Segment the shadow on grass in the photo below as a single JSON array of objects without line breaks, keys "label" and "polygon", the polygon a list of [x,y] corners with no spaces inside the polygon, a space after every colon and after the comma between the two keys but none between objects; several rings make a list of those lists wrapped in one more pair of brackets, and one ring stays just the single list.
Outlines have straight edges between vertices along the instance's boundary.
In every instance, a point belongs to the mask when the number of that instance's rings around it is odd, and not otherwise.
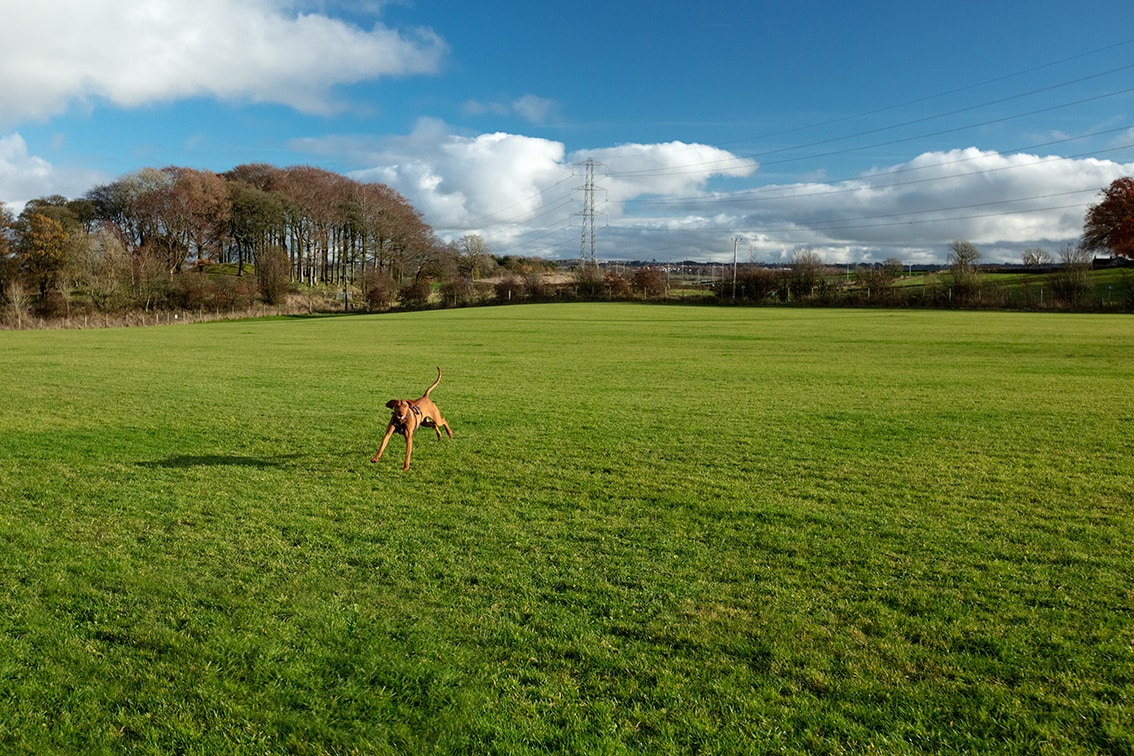
[{"label": "shadow on grass", "polygon": [[246,467],[260,469],[284,468],[291,460],[299,458],[299,454],[278,455],[270,458],[219,454],[207,455],[172,455],[163,459],[139,462],[139,466],[151,468],[186,469],[195,467],[224,466]]}]

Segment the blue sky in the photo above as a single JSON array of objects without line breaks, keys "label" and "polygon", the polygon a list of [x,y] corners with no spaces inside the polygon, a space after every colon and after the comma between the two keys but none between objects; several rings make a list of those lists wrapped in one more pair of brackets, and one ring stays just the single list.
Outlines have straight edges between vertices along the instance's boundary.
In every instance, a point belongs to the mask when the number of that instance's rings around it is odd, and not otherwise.
[{"label": "blue sky", "polygon": [[579,255],[584,160],[597,160],[597,254],[606,259],[731,260],[735,237],[743,259],[782,260],[806,245],[834,264],[877,260],[942,261],[952,239],[972,240],[988,261],[1019,261],[1023,248],[1041,246],[1053,254],[1078,239],[1085,209],[1111,179],[1134,173],[1134,5],[1114,0],[920,3],[900,2],[577,2],[268,0],[0,0],[0,199],[18,210],[30,198],[56,193],[72,197],[139,168],[178,165],[222,171],[243,163],[309,164],[394,187],[414,203],[443,240],[477,232],[498,253],[566,259]]}]

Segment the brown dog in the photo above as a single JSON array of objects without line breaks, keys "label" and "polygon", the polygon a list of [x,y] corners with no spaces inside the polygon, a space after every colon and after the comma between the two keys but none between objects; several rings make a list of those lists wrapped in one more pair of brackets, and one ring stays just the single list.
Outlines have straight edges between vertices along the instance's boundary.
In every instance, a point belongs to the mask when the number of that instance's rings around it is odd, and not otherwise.
[{"label": "brown dog", "polygon": [[430,392],[440,383],[442,372],[438,366],[438,378],[425,392],[423,396],[415,400],[407,400],[391,399],[385,406],[394,410],[378,452],[371,460],[372,464],[379,461],[392,435],[396,432],[404,436],[406,440],[406,450],[403,470],[409,470],[414,432],[421,426],[432,427],[436,430],[437,438],[441,439],[441,426],[445,428],[449,438],[454,437],[450,427],[442,416],[437,406],[430,398]]}]

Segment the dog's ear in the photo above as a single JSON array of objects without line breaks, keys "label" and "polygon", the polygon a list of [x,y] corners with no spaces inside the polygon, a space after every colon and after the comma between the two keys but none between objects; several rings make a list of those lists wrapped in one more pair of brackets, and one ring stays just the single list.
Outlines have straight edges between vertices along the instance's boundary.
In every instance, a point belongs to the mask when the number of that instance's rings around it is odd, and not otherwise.
[{"label": "dog's ear", "polygon": [[387,408],[391,408],[391,409],[395,407],[398,401],[398,400],[394,399],[390,399],[386,404]]}]

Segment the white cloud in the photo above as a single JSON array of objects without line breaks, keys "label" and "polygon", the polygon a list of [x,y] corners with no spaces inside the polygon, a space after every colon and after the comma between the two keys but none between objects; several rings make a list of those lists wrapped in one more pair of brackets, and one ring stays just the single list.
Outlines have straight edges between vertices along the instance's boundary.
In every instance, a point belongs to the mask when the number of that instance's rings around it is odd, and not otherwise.
[{"label": "white cloud", "polygon": [[966,239],[980,245],[1053,244],[1073,240],[1081,233],[1084,209],[1096,199],[1099,189],[1134,170],[1134,166],[1099,160],[1017,154],[1007,155],[970,148],[962,150],[925,153],[908,162],[877,171],[856,179],[832,184],[802,184],[767,188],[729,198],[739,205],[738,223],[766,235],[820,245],[917,245],[937,248],[954,239]]},{"label": "white cloud", "polygon": [[27,201],[39,197],[59,194],[69,197],[79,196],[98,183],[108,180],[106,176],[84,169],[60,169],[41,157],[29,154],[26,142],[18,132],[5,136],[0,136],[0,202],[9,206],[17,214]]},{"label": "white cloud", "polygon": [[750,159],[738,157],[722,149],[700,144],[689,144],[676,141],[656,144],[625,144],[603,149],[580,151],[571,157],[577,163],[591,158],[603,164],[607,177],[601,182],[613,203],[631,200],[644,195],[656,195],[670,197],[688,197],[702,194],[708,181],[715,176],[746,177],[755,172],[758,163]]},{"label": "white cloud", "polygon": [[472,137],[452,134],[444,123],[423,118],[410,136],[392,139],[367,159],[374,167],[351,174],[358,180],[384,182],[405,195],[437,230],[474,230],[482,226],[528,221],[540,210],[549,187],[560,185],[571,176],[570,167],[564,163],[564,148],[561,143],[543,139],[503,133],[484,134]]},{"label": "white cloud", "polygon": [[536,124],[546,122],[555,110],[556,104],[551,100],[533,95],[526,95],[513,102],[513,110],[528,121]]},{"label": "white cloud", "polygon": [[[500,132],[473,136],[456,135],[441,121],[423,119],[411,135],[394,139],[366,157],[372,168],[351,173],[356,180],[385,182],[407,197],[441,236],[452,239],[469,232],[481,232],[492,246],[511,245],[524,233],[545,237],[549,226],[569,233],[581,205],[584,161],[591,156],[611,172],[596,182],[615,201],[643,196],[690,197],[701,195],[708,180],[715,175],[745,176],[755,170],[755,164],[709,146],[676,142],[653,145],[633,144],[566,155],[565,146],[557,141]],[[520,252],[548,254],[547,248]],[[610,211],[619,214],[618,206],[610,204]],[[598,211],[607,212],[603,200]]]},{"label": "white cloud", "polygon": [[34,3],[7,3],[0,33],[0,122],[11,123],[58,114],[75,102],[85,103],[102,98],[126,108],[184,97],[203,96],[284,104],[305,112],[327,113],[336,109],[332,87],[380,77],[435,72],[447,50],[443,41],[427,28],[401,32],[376,24],[370,31],[320,14],[290,12],[269,0],[57,0],[42,0]]},{"label": "white cloud", "polygon": [[709,189],[716,178],[744,179],[756,172],[756,163],[711,146],[681,143],[633,144],[567,153],[559,142],[506,133],[460,136],[440,121],[423,120],[413,134],[388,142],[365,158],[374,167],[354,174],[355,178],[387,183],[408,197],[441,235],[450,239],[471,231],[482,233],[492,246],[513,253],[570,258],[577,255],[583,180],[581,165],[588,157],[598,161],[596,208],[602,214],[599,256],[626,259],[731,259],[733,236],[741,237],[744,256],[764,260],[787,258],[798,245],[810,245],[832,264],[897,258],[917,262],[943,261],[949,242],[964,238],[981,247],[987,261],[1018,261],[1023,248],[1039,245],[1054,250],[1080,236],[1085,208],[1097,199],[1098,191],[1119,176],[1134,174],[1134,164],[966,149],[924,153],[904,163],[882,168],[850,180],[763,186],[729,190]]},{"label": "white cloud", "polygon": [[1090,158],[1080,159],[1024,154],[1006,154],[972,148],[921,154],[912,160],[844,181],[770,185],[677,201],[645,199],[627,204],[627,216],[607,236],[626,239],[630,228],[651,230],[634,238],[641,252],[630,253],[625,242],[616,246],[624,255],[652,259],[645,236],[666,253],[666,259],[685,258],[731,260],[731,238],[739,236],[742,259],[787,260],[798,246],[810,246],[831,264],[880,261],[893,256],[908,262],[944,262],[949,242],[965,238],[978,246],[987,262],[1019,262],[1022,250],[1035,245],[1052,251],[1079,238],[1086,207],[1098,200],[1098,191],[1120,176],[1134,174],[1134,165]]},{"label": "white cloud", "polygon": [[463,112],[466,116],[479,116],[488,114],[499,116],[507,116],[516,115],[530,123],[537,124],[545,123],[552,119],[558,107],[557,103],[553,100],[529,94],[509,102],[469,100],[465,102],[462,108]]}]

